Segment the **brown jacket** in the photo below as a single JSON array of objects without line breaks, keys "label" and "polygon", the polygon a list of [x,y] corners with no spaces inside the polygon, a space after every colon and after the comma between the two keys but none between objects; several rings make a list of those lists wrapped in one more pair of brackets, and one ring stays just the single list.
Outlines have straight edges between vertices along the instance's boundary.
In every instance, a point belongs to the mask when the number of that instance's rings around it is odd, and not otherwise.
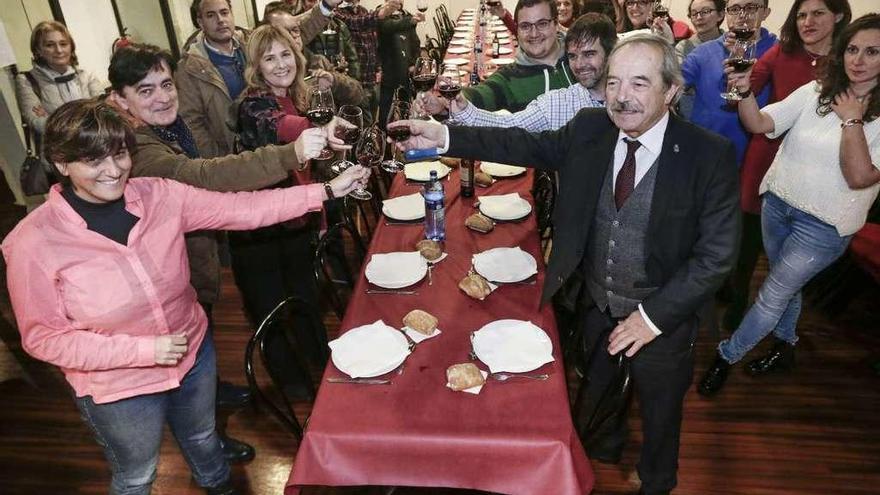
[{"label": "brown jacket", "polygon": [[[179,113],[189,124],[201,156],[207,158],[222,156],[233,153],[234,131],[227,126],[228,114],[232,99],[221,76],[208,57],[204,43],[203,33],[199,33],[180,61],[175,79],[179,95]],[[328,17],[324,16],[320,9],[320,5],[316,5],[310,10],[300,15],[300,26],[303,42],[308,43],[322,31],[328,22]],[[247,32],[236,30],[235,39],[244,48]]]},{"label": "brown jacket", "polygon": [[[293,144],[278,146],[266,146],[255,151],[211,159],[189,159],[179,147],[163,141],[147,126],[140,126],[136,132],[137,147],[132,158],[133,165],[131,177],[145,176],[171,179],[194,186],[215,191],[244,191],[255,190],[275,184],[287,178],[290,172],[300,166]],[[217,233],[213,231],[200,231],[188,235],[186,239],[191,273],[191,283],[196,290],[200,303],[214,303],[219,296],[220,282],[220,268],[217,249]]]}]

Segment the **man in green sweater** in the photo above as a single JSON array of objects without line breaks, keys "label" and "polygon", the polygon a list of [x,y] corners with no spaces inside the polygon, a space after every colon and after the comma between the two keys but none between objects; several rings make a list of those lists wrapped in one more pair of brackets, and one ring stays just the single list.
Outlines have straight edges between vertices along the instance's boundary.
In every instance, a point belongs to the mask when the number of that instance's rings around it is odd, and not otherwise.
[{"label": "man in green sweater", "polygon": [[519,49],[514,63],[502,67],[480,84],[463,90],[464,96],[473,104],[479,108],[492,111],[503,109],[513,112],[520,111],[538,96],[551,90],[568,87],[577,82],[567,63],[563,40],[564,35],[558,31],[557,16],[557,8],[555,0],[519,0],[514,10],[514,19],[517,25],[517,38]]}]

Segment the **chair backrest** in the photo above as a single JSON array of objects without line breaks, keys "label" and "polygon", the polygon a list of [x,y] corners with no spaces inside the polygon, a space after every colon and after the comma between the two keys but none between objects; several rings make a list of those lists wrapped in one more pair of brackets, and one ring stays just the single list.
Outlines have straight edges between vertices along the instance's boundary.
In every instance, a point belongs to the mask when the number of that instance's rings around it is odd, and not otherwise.
[{"label": "chair backrest", "polygon": [[[305,316],[312,321],[315,328],[322,327],[319,316],[314,306],[296,297],[289,297],[277,305],[262,321],[247,344],[245,352],[245,371],[249,386],[255,396],[259,397],[261,401],[269,407],[270,412],[300,441],[303,434],[302,426],[295,413],[291,401],[284,391],[284,379],[268,364],[267,353],[267,341],[271,341],[273,345],[288,345],[290,353],[299,362],[302,369],[307,370],[304,359],[300,353],[297,346],[291,345],[289,340],[283,335],[272,339],[272,332],[284,332],[295,314]],[[260,349],[260,361],[269,378],[271,391],[266,393],[257,381],[257,369],[254,356],[256,349]],[[315,395],[314,387],[310,378],[305,383],[311,396]],[[325,334],[322,345],[325,353],[327,348]]]},{"label": "chair backrest", "polygon": [[536,207],[536,219],[538,226],[538,230],[542,239],[549,238],[552,234],[552,216],[555,202],[556,192],[556,187],[555,178],[552,173],[544,171],[539,171],[535,176],[532,191]]},{"label": "chair backrest", "polygon": [[330,227],[319,240],[314,259],[314,267],[321,294],[325,295],[330,304],[331,308],[340,320],[342,319],[366,254],[366,247],[356,229],[347,222],[340,222]]}]

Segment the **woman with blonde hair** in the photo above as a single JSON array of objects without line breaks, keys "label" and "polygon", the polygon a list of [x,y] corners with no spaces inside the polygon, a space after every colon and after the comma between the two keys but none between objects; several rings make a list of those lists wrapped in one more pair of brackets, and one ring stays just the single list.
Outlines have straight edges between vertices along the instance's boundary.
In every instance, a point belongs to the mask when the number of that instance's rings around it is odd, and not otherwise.
[{"label": "woman with blonde hair", "polygon": [[22,117],[29,127],[39,135],[43,134],[48,116],[56,109],[66,102],[98,96],[104,92],[105,84],[91,72],[79,69],[75,43],[65,25],[55,21],[43,21],[36,25],[31,34],[30,45],[32,54],[33,70],[19,73],[16,79],[16,95]]}]

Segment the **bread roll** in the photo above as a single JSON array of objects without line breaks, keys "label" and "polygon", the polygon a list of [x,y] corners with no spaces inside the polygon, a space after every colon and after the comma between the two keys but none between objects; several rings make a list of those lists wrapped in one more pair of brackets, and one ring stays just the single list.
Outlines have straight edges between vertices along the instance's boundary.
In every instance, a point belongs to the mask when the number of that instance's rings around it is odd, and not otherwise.
[{"label": "bread roll", "polygon": [[485,381],[478,367],[472,363],[462,363],[450,366],[446,371],[447,381],[453,390],[459,391],[482,385]]},{"label": "bread roll", "polygon": [[442,157],[441,157],[439,161],[443,164],[448,166],[452,168],[456,168],[460,166],[460,161],[458,158]]},{"label": "bread roll", "polygon": [[436,241],[428,239],[420,240],[416,245],[416,247],[424,258],[429,261],[434,261],[440,258],[443,253],[441,244]]},{"label": "bread roll", "polygon": [[493,230],[494,226],[494,222],[487,217],[479,213],[476,213],[469,216],[466,220],[465,225],[469,228],[478,232],[487,233]]},{"label": "bread roll", "polygon": [[419,309],[416,309],[409,312],[403,319],[404,325],[422,334],[429,336],[433,334],[438,324],[438,319],[429,313]]},{"label": "bread roll", "polygon": [[474,174],[474,178],[475,184],[481,187],[489,187],[494,183],[494,179],[489,175],[484,172],[480,171]]},{"label": "bread roll", "polygon": [[482,300],[491,293],[491,289],[488,284],[487,280],[478,274],[472,273],[460,281],[459,288],[472,298]]}]

